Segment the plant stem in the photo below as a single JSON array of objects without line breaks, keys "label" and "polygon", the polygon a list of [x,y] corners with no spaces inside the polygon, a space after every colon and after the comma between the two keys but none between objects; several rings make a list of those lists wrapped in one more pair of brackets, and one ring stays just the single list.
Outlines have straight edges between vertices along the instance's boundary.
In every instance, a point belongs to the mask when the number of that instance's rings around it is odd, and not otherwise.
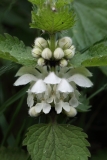
[{"label": "plant stem", "polygon": [[50,48],[53,53],[55,49],[55,34],[50,34]]}]

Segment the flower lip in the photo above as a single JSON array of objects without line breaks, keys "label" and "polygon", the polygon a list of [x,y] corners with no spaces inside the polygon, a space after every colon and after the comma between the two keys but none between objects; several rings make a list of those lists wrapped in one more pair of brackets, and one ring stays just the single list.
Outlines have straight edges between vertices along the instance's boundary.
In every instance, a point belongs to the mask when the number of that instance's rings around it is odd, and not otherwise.
[{"label": "flower lip", "polygon": [[50,72],[48,76],[46,78],[45,76],[44,82],[47,84],[59,84],[61,82],[61,78],[58,77],[54,72]]}]

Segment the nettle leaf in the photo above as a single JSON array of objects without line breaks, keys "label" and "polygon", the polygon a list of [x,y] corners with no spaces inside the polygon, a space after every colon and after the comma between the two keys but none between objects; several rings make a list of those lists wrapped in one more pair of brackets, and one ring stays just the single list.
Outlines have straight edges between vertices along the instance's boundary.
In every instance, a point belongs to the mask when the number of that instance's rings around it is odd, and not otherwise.
[{"label": "nettle leaf", "polygon": [[51,10],[46,8],[44,8],[40,9],[37,13],[34,11],[32,11],[32,23],[30,24],[32,28],[36,28],[47,31],[48,32],[51,34],[56,33],[54,32],[59,32],[59,31],[67,29],[73,26],[75,21],[74,18],[75,17],[73,12],[72,11],[68,11],[68,9],[64,9],[60,11],[56,12],[58,11],[55,12]]},{"label": "nettle leaf", "polygon": [[105,42],[97,44],[96,44],[91,47],[88,47],[90,48],[86,50],[83,54],[79,53],[78,53],[72,58],[70,62],[71,62],[72,65],[77,66],[81,66],[81,65],[86,67],[95,66],[107,66],[107,43]]},{"label": "nettle leaf", "polygon": [[90,157],[90,154],[86,146],[89,146],[88,140],[84,139],[88,137],[87,136],[86,134],[82,132],[82,129],[75,126],[69,125],[48,124],[38,124],[29,128],[29,130],[25,139],[23,143],[25,145],[27,145],[28,152],[30,153],[32,160],[41,160],[39,159],[46,160],[66,160],[64,159],[71,160],[88,160],[88,157]]},{"label": "nettle leaf", "polygon": [[68,30],[68,33],[66,33],[66,37],[67,35],[72,37],[74,42],[79,49],[83,49],[85,47],[89,47],[87,46],[91,45],[97,41],[101,39],[107,35],[107,19],[106,21],[107,14],[107,10],[106,12],[107,6],[107,0],[74,0],[73,6],[75,13],[76,17],[76,21],[74,27]]},{"label": "nettle leaf", "polygon": [[18,38],[10,36],[9,34],[5,34],[5,36],[0,35],[0,58],[1,58],[13,61],[14,62],[24,65],[36,65],[36,60],[32,57],[31,53],[31,49],[30,47],[26,47],[23,42],[18,39]]},{"label": "nettle leaf", "polygon": [[10,148],[1,147],[0,150],[0,160],[27,160],[28,156],[28,154],[27,154],[22,150],[18,149]]},{"label": "nettle leaf", "polygon": [[93,107],[89,105],[89,100],[86,96],[86,94],[85,96],[82,92],[79,98],[79,101],[80,103],[76,109],[80,112],[85,112],[90,111],[90,108]]}]

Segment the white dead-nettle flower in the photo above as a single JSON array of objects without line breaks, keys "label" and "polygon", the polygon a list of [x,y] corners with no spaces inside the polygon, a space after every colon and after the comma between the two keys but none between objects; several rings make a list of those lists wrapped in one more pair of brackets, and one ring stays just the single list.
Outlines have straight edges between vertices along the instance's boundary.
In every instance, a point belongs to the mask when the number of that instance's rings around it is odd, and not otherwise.
[{"label": "white dead-nettle flower", "polygon": [[44,38],[40,37],[39,37],[37,38],[36,38],[34,42],[35,46],[41,48],[39,49],[44,49],[44,48],[48,47],[48,43],[47,42]]},{"label": "white dead-nettle flower", "polygon": [[32,56],[36,58],[39,58],[41,56],[42,50],[38,48],[36,48],[36,47],[32,49]]},{"label": "white dead-nettle flower", "polygon": [[60,47],[65,50],[66,49],[70,48],[72,44],[72,39],[69,37],[64,37],[60,39],[59,39],[58,43],[59,47]]},{"label": "white dead-nettle flower", "polygon": [[[53,107],[54,107],[57,114],[60,114],[64,109],[65,114],[71,117],[75,116],[77,113],[76,109],[75,109],[79,104],[79,100],[78,102],[79,97],[79,93],[76,89],[76,85],[83,87],[90,87],[93,85],[91,81],[86,77],[91,76],[91,74],[87,69],[80,67],[82,68],[78,68],[74,69],[73,68],[69,69],[68,68],[60,69],[60,72],[47,72],[46,67],[42,67],[40,68],[40,72],[35,69],[31,69],[31,68],[27,70],[28,67],[23,67],[18,71],[19,72],[15,75],[20,76],[16,81],[16,82],[13,84],[17,86],[20,85],[25,85],[29,83],[30,83],[30,86],[27,92],[28,92],[27,103],[30,108],[29,113],[31,116],[35,116],[35,117],[42,112],[44,112],[46,114],[50,112],[52,106]],[[27,72],[28,70],[28,74]]]},{"label": "white dead-nettle flower", "polygon": [[52,55],[52,53],[50,49],[49,48],[45,48],[42,52],[42,56],[43,58],[48,60],[51,59]]},{"label": "white dead-nettle flower", "polygon": [[[75,52],[75,47],[71,47],[73,48],[69,47],[71,48],[64,50],[64,57],[68,59],[70,59],[74,56]],[[72,44],[72,46],[73,46],[73,45]]]},{"label": "white dead-nettle flower", "polygon": [[67,60],[63,58],[63,59],[60,60],[59,65],[62,67],[66,67],[68,63],[68,61]]},{"label": "white dead-nettle flower", "polygon": [[45,64],[45,60],[43,58],[39,58],[37,62],[39,66],[44,66]]},{"label": "white dead-nettle flower", "polygon": [[62,49],[60,48],[56,48],[54,52],[54,57],[56,60],[60,60],[61,59],[64,57],[64,53]]}]

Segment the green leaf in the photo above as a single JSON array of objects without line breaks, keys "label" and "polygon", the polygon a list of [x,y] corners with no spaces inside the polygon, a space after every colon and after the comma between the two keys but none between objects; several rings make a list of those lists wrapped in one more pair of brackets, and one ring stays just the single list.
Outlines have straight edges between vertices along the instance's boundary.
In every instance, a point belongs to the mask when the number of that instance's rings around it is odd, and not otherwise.
[{"label": "green leaf", "polygon": [[29,152],[32,158],[32,160],[41,160],[39,159],[46,160],[66,160],[64,159],[71,160],[88,160],[88,157],[90,157],[90,154],[86,146],[89,146],[88,140],[84,139],[88,137],[87,136],[86,134],[82,132],[82,129],[74,126],[68,125],[49,124],[38,124],[29,128],[29,130],[25,139],[23,143],[25,145],[27,145],[28,152]]},{"label": "green leaf", "polygon": [[74,42],[80,50],[81,49],[82,49],[91,45],[97,41],[105,37],[106,34],[107,36],[107,19],[106,21],[107,13],[107,0],[74,0],[73,6],[75,13],[77,21],[76,20],[74,27],[73,25],[73,30],[72,28],[68,30],[68,34],[67,32],[66,37],[67,35],[72,37]]},{"label": "green leaf", "polygon": [[47,31],[48,32],[51,34],[56,33],[54,32],[59,32],[59,31],[67,29],[73,26],[74,24],[74,16],[73,12],[70,12],[66,10],[66,9],[59,12],[55,12],[49,9],[45,8],[40,10],[39,9],[39,14],[37,11],[37,15],[34,10],[32,13],[32,21],[31,26],[32,28],[36,28]]},{"label": "green leaf", "polygon": [[87,49],[86,50],[83,54],[79,53],[76,54],[71,60],[71,64],[75,66],[81,66],[81,65],[86,67],[95,66],[107,66],[107,42],[102,42],[98,44],[96,44],[92,46]]},{"label": "green leaf", "polygon": [[36,60],[32,57],[31,53],[31,49],[30,47],[26,47],[22,41],[19,41],[19,39],[15,37],[10,36],[9,34],[5,34],[5,36],[0,35],[0,56],[1,58],[10,60],[23,65],[36,65]]},{"label": "green leaf", "polygon": [[86,98],[86,94],[85,96],[82,92],[79,99],[80,104],[79,105],[76,109],[80,112],[85,112],[90,111],[91,106],[89,105],[89,101],[87,97]]},{"label": "green leaf", "polygon": [[0,150],[0,159],[3,160],[27,160],[28,156],[23,150],[11,148],[7,148],[1,147]]}]

